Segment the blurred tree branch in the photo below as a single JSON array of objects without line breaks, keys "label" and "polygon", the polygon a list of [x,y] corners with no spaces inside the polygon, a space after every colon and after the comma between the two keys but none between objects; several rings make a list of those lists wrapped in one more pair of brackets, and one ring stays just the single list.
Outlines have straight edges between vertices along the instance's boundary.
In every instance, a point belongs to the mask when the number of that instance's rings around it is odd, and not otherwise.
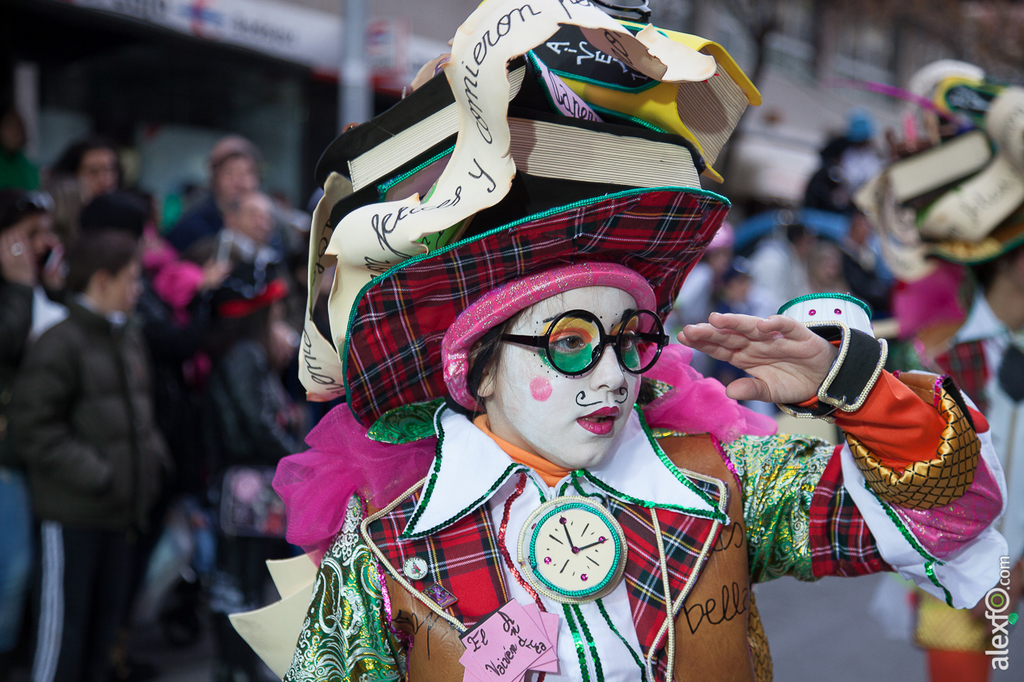
[{"label": "blurred tree branch", "polygon": [[972,20],[976,33],[976,48],[982,62],[981,67],[990,68],[999,64],[1014,70],[1018,79],[1024,71],[1024,5],[1018,1],[1006,0],[988,0],[984,2],[973,2],[965,3],[968,17]]},{"label": "blurred tree branch", "polygon": [[838,0],[841,10],[848,15],[865,14],[887,21],[900,22],[919,31],[932,40],[950,49],[956,57],[978,64],[987,70],[1003,71],[1009,68],[1019,76],[1024,72],[1024,4],[1018,0]]},{"label": "blurred tree branch", "polygon": [[752,82],[756,85],[760,83],[766,64],[768,42],[772,33],[776,31],[779,27],[780,20],[778,10],[782,0],[720,0],[720,4],[735,18],[740,22],[754,46],[754,56],[749,75]]},{"label": "blurred tree branch", "polygon": [[[860,24],[856,21],[865,18],[882,25],[899,26],[913,30],[928,40],[949,50],[954,57],[975,63],[998,77],[1012,73],[1013,80],[1021,80],[1024,69],[1024,0],[810,0],[818,32],[823,31],[826,15],[838,20],[838,31],[850,30]],[[691,7],[695,16],[712,7],[723,9],[735,18],[751,42],[753,50],[747,73],[755,86],[761,86],[768,61],[768,50],[773,33],[782,29],[780,8],[792,0],[692,0]],[[735,135],[726,146],[716,166],[726,175],[731,171]],[[822,48],[819,35],[815,37],[816,48]],[[826,56],[818,49],[818,59]]]}]

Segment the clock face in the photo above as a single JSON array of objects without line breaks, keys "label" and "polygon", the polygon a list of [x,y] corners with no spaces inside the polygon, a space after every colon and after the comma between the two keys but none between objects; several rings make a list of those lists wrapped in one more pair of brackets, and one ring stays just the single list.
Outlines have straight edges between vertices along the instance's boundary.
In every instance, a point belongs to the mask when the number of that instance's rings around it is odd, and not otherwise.
[{"label": "clock face", "polygon": [[573,496],[559,498],[543,505],[531,515],[524,526],[520,539],[519,557],[526,576],[536,589],[553,599],[562,603],[594,600],[608,594],[617,584],[625,564],[626,548],[621,528],[605,508],[586,498]]}]

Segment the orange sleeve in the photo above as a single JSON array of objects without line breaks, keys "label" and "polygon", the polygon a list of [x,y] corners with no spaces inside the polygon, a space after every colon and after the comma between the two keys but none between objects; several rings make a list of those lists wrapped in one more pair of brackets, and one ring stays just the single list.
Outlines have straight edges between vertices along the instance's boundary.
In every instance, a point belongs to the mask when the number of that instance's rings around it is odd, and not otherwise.
[{"label": "orange sleeve", "polygon": [[[934,406],[926,402],[889,372],[883,371],[860,409],[853,412],[836,411],[833,415],[837,426],[854,436],[885,464],[897,471],[903,471],[908,464],[934,458],[946,423]],[[969,409],[978,433],[986,431],[989,425],[982,414],[973,409]],[[812,408],[816,402],[816,398],[800,405]]]}]

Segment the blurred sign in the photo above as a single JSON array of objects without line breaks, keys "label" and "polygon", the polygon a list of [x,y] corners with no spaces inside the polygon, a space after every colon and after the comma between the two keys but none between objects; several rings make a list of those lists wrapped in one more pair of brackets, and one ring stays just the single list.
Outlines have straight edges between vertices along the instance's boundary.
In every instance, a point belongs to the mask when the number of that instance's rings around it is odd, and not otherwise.
[{"label": "blurred sign", "polygon": [[130,18],[204,39],[248,48],[336,75],[341,57],[341,19],[336,15],[271,0],[67,0],[70,4]]},{"label": "blurred sign", "polygon": [[408,66],[409,24],[405,18],[394,19],[377,19],[369,23],[366,28],[365,44],[368,62],[372,75],[375,89],[400,89],[409,82]]}]

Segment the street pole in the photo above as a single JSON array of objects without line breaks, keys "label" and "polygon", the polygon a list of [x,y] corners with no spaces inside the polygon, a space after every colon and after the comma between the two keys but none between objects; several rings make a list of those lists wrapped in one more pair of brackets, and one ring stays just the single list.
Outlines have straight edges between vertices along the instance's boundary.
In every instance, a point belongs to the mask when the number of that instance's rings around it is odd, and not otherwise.
[{"label": "street pole", "polygon": [[371,76],[366,59],[365,43],[366,21],[366,0],[341,0],[343,12],[343,56],[339,72],[338,133],[349,123],[362,123],[370,119],[373,113]]}]

